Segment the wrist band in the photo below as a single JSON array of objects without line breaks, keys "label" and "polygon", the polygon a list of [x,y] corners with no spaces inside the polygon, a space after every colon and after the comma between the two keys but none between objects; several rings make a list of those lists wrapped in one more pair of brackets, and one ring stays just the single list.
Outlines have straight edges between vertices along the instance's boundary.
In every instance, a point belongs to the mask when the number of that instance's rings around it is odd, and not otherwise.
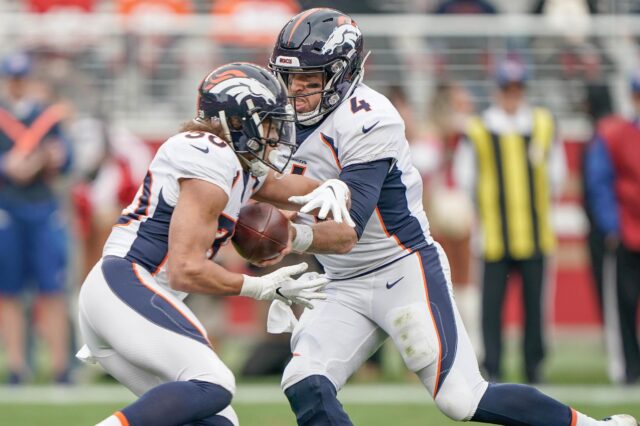
[{"label": "wrist band", "polygon": [[252,298],[257,299],[260,295],[262,287],[260,279],[258,277],[254,277],[243,274],[244,279],[242,287],[239,294],[241,296],[251,297]]},{"label": "wrist band", "polygon": [[312,227],[308,225],[298,224],[293,224],[293,226],[296,230],[296,236],[292,243],[292,250],[300,253],[305,252],[311,246],[313,239],[313,231]]}]

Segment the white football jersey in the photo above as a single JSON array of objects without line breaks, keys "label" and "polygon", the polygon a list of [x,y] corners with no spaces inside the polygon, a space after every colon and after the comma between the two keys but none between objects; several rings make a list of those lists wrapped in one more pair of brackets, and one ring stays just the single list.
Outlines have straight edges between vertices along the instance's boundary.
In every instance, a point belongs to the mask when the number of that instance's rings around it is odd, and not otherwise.
[{"label": "white football jersey", "polygon": [[[353,165],[391,158],[394,162],[385,181],[375,210],[369,219],[358,243],[348,255],[316,255],[329,277],[338,279],[356,276],[392,262],[417,249],[432,243],[429,228],[422,201],[423,188],[420,174],[412,164],[409,147],[405,134],[404,122],[388,98],[361,83],[334,111],[300,142],[288,168],[289,173],[300,174],[322,181],[332,178],[338,178],[343,168]],[[310,221],[313,217],[307,216],[305,220]]]},{"label": "white football jersey", "polygon": [[209,133],[201,132],[184,132],[171,137],[161,146],[150,164],[147,174],[132,203],[124,209],[117,223],[114,227],[104,247],[103,256],[111,255],[125,258],[142,266],[154,276],[157,282],[180,297],[186,296],[169,288],[166,268],[169,228],[172,214],[178,200],[180,190],[179,179],[190,178],[199,179],[218,185],[229,197],[227,204],[219,218],[218,230],[215,236],[211,236],[213,243],[210,258],[214,255],[220,247],[228,242],[233,234],[240,209],[260,187],[263,181],[244,171],[235,153],[225,142]]}]

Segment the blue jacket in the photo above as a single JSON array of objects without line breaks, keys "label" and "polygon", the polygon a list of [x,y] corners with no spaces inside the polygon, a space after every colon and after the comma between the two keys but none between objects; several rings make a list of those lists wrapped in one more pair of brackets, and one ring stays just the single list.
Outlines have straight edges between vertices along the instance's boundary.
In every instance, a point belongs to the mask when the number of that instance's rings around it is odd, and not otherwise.
[{"label": "blue jacket", "polygon": [[[17,185],[8,178],[0,167],[0,201],[11,202],[33,202],[50,201],[56,198],[51,183],[44,175],[37,175],[33,181],[26,185]],[[36,121],[46,110],[47,106],[35,101],[26,101],[19,108],[0,101],[0,107],[27,128],[33,125]],[[70,170],[72,162],[72,148],[70,139],[64,132],[59,121],[51,127],[45,136],[38,143],[42,145],[53,139],[62,143],[65,151],[65,161],[59,171],[64,174]],[[13,147],[15,143],[3,129],[3,125],[8,123],[0,123],[0,160],[0,166],[4,157]]]}]

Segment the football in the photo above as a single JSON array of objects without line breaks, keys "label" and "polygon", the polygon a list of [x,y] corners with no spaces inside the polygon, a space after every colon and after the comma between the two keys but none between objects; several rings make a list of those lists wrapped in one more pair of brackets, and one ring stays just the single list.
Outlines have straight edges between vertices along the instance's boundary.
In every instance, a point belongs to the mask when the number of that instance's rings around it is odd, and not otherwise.
[{"label": "football", "polygon": [[240,211],[232,241],[236,249],[241,256],[253,263],[258,262],[276,257],[287,245],[289,234],[289,224],[287,219],[281,211],[269,204],[256,202],[243,207]]}]

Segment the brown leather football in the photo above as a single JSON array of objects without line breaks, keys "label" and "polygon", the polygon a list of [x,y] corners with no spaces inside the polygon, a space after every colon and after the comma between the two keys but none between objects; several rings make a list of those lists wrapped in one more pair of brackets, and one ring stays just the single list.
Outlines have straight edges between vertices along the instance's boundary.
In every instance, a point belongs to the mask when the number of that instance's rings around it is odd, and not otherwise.
[{"label": "brown leather football", "polygon": [[289,232],[289,226],[287,218],[275,207],[269,204],[256,202],[243,207],[240,211],[235,230],[232,240],[238,253],[246,259],[252,262],[258,262],[276,257],[287,245]]}]

